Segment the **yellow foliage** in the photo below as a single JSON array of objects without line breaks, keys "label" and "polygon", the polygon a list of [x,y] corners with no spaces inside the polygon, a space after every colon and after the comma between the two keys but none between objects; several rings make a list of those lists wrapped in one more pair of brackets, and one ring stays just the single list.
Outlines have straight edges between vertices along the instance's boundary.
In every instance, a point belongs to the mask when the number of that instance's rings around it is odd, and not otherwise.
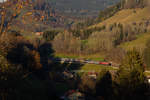
[{"label": "yellow foliage", "polygon": [[32,15],[32,12],[28,12],[27,11],[26,16]]}]

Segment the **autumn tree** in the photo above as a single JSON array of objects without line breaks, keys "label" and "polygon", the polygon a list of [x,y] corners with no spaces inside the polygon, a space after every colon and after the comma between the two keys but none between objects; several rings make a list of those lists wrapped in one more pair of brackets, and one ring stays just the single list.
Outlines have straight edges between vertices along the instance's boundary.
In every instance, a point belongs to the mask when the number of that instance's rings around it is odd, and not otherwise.
[{"label": "autumn tree", "polygon": [[[2,15],[1,19],[0,34],[3,35],[7,32],[11,25],[13,21],[13,20],[17,18],[21,12],[21,9],[25,6],[26,6],[28,2],[29,4],[29,0],[8,0],[2,4],[1,7],[1,17]],[[10,11],[11,8],[11,13]]]},{"label": "autumn tree", "polygon": [[55,30],[51,30],[49,31],[45,31],[43,35],[43,38],[47,41],[52,41],[59,32]]},{"label": "autumn tree", "polygon": [[103,32],[97,32],[91,33],[93,34],[89,37],[88,41],[87,46],[86,50],[87,49],[89,53],[105,52],[106,52],[112,49],[114,45],[113,42],[113,34],[107,32],[101,31]]},{"label": "autumn tree", "polygon": [[4,38],[0,38],[0,77],[1,75],[0,80],[0,98],[3,100],[8,100],[8,98],[12,98],[12,99],[14,98],[12,94],[16,94],[13,92],[16,91],[16,87],[18,83],[19,83],[21,79],[22,81],[23,71],[22,66],[10,63],[7,58],[8,52],[13,48],[17,46],[14,43],[16,42],[16,38],[12,37],[14,36],[8,35],[6,33],[6,35],[2,37]]},{"label": "autumn tree", "polygon": [[126,52],[121,48],[114,48],[112,49],[106,54],[106,58],[108,61],[112,61],[114,63],[120,64],[123,60],[125,56]]},{"label": "autumn tree", "polygon": [[96,84],[94,80],[91,78],[87,76],[89,75],[85,74],[81,77],[81,80],[79,84],[79,87],[80,91],[81,91],[88,94],[89,95],[94,95],[95,93],[95,88]]},{"label": "autumn tree", "polygon": [[142,8],[146,6],[148,6],[148,4],[149,0],[122,0],[124,3],[124,8]]},{"label": "autumn tree", "polygon": [[70,33],[67,31],[66,32],[60,33],[56,36],[52,44],[53,44],[54,49],[56,52],[63,53],[79,54],[80,54],[81,47],[80,49],[81,46],[80,43],[81,45],[80,38],[78,38],[74,36]]},{"label": "autumn tree", "polygon": [[31,65],[29,65],[32,70],[38,70],[42,68],[42,65],[40,61],[40,54],[35,50],[33,50],[29,52],[30,59],[29,60],[29,64]]}]

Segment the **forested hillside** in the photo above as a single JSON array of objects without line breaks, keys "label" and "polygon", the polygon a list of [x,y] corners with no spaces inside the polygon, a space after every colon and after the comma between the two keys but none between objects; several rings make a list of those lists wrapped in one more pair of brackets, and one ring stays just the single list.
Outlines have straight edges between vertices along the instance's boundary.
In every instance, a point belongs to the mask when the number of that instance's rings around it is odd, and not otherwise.
[{"label": "forested hillside", "polygon": [[[150,81],[149,77],[150,73],[150,12],[149,0],[124,0],[100,12],[98,17],[91,20],[84,21],[83,19],[78,23],[79,19],[76,20],[69,16],[59,15],[58,8],[52,7],[48,0],[9,0],[6,2],[0,4],[0,82],[0,100],[150,100]],[[64,29],[58,29],[58,27],[69,24],[63,25],[69,20],[76,22],[75,24],[71,25]],[[65,4],[70,1],[61,0],[58,2]],[[77,0],[77,2],[70,0],[73,3],[83,2]],[[76,9],[75,4],[70,7]],[[58,1],[53,0],[56,6]],[[87,8],[90,9],[96,9],[95,6],[91,6],[95,8]],[[65,56],[58,56],[62,54]],[[78,8],[81,8],[80,4]],[[95,60],[94,56],[97,57]]]},{"label": "forested hillside", "polygon": [[[22,9],[21,10],[19,14],[18,14],[16,18],[15,17],[12,23],[13,25],[10,29],[10,30],[19,31],[25,35],[26,35],[30,36],[35,34],[31,34],[37,32],[42,32],[49,29],[58,28],[65,28],[70,26],[76,19],[70,18],[72,17],[67,17],[63,15],[58,14],[55,9],[51,6],[51,4],[42,0],[41,2],[37,0],[33,1],[32,0],[28,0],[29,4]],[[11,10],[12,9],[14,5],[9,5],[8,10],[7,8],[7,13],[10,14]],[[9,17],[9,16],[5,16],[8,17],[7,20]]]},{"label": "forested hillside", "polygon": [[[28,0],[28,1],[30,4],[30,6],[27,6],[23,8],[21,12],[18,16],[13,22],[14,26],[11,28],[16,31],[21,31],[21,32],[26,34],[27,35],[29,33],[41,32],[47,30],[55,28],[60,28],[62,29],[72,27],[70,26],[81,21],[82,19],[82,22],[86,20],[91,19],[95,16],[97,16],[98,12],[103,9],[107,7],[112,5],[117,2],[117,0],[113,1],[109,0],[97,0],[93,1],[89,0],[78,0],[80,1],[74,0],[69,1],[67,0]],[[10,5],[10,11],[13,6],[14,5]]]},{"label": "forested hillside", "polygon": [[53,7],[55,7],[59,12],[64,13],[71,15],[73,14],[74,15],[83,15],[85,16],[95,14],[99,12],[99,11],[104,9],[108,7],[113,5],[119,1],[120,0],[50,0],[52,1],[48,0],[46,0],[51,2]]},{"label": "forested hillside", "polygon": [[[97,24],[86,27],[82,27],[79,25],[59,34],[54,38],[53,43],[56,52],[60,53],[64,53],[69,54],[67,53],[74,54],[98,54],[104,56],[110,60],[115,60],[115,56],[116,58],[117,63],[121,58],[117,58],[122,56],[123,56],[123,52],[127,51],[123,48],[120,48],[120,45],[124,43],[132,41],[137,39],[141,34],[150,32],[150,15],[149,13],[150,9],[148,4],[150,0],[138,0],[140,1],[135,0],[135,1],[131,3],[131,2],[127,0],[119,3],[116,5],[106,9],[104,11],[100,12],[97,22]],[[137,49],[141,48],[143,47],[136,47]],[[144,52],[140,49],[140,53],[141,51],[142,53]],[[144,50],[144,49],[145,48],[141,49]]]}]

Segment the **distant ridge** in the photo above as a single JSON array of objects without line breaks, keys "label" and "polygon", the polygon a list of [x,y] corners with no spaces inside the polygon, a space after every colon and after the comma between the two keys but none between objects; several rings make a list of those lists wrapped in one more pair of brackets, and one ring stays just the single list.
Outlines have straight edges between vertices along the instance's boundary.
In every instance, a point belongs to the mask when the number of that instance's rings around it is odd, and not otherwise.
[{"label": "distant ridge", "polygon": [[[96,16],[99,11],[104,9],[115,4],[121,0],[41,0],[46,2],[49,3],[50,3],[53,8],[57,9],[58,12],[67,14],[72,15],[83,15],[81,16],[85,15],[89,15],[89,14],[93,15],[94,13]],[[40,2],[42,1],[40,0],[36,0]]]}]

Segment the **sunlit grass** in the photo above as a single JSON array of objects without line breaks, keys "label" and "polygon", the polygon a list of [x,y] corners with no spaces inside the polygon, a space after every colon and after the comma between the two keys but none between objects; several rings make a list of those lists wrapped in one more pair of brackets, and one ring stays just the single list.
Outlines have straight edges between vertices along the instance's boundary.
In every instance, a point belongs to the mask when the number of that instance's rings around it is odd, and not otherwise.
[{"label": "sunlit grass", "polygon": [[150,76],[150,73],[149,72],[145,72],[146,77],[147,76]]},{"label": "sunlit grass", "polygon": [[100,65],[92,64],[86,64],[80,68],[80,70],[87,71],[92,71],[99,72],[103,69],[108,70],[116,70],[118,69],[111,66]]},{"label": "sunlit grass", "polygon": [[118,12],[113,16],[102,22],[95,25],[89,27],[89,28],[100,27],[104,25],[110,25],[114,23],[118,23],[127,24],[135,22],[141,22],[145,19],[149,19],[150,17],[149,8],[147,7],[143,8],[129,9],[125,9]]},{"label": "sunlit grass", "polygon": [[[119,68],[111,66],[98,65],[94,64],[86,64],[79,69],[84,72],[84,71],[87,72],[89,71],[100,72],[104,69],[108,71],[117,71]],[[143,73],[147,76],[150,76],[150,72],[145,72]]]},{"label": "sunlit grass", "polygon": [[147,41],[150,39],[150,33],[147,33],[137,36],[137,39],[132,41],[121,44],[120,47],[124,48],[126,50],[132,50],[134,48],[139,49],[137,50],[143,51],[145,49]]}]

